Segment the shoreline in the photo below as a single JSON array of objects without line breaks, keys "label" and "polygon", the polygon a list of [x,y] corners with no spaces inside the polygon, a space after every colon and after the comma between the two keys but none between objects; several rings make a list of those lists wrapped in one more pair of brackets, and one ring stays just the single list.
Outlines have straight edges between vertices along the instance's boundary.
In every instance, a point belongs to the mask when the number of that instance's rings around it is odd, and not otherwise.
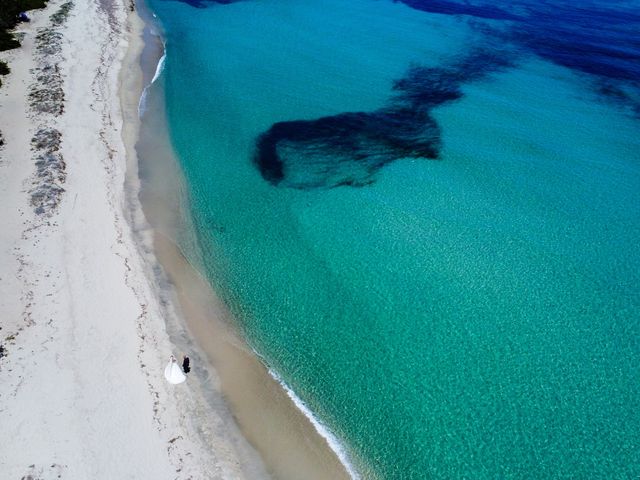
[{"label": "shoreline", "polygon": [[[226,473],[221,478],[261,478],[269,478],[261,459],[239,432],[232,415],[216,387],[208,390],[203,383],[203,378],[218,384],[216,372],[202,360],[202,355],[185,328],[173,287],[158,254],[157,245],[158,232],[152,227],[141,199],[142,181],[140,175],[140,161],[137,150],[142,124],[141,115],[148,90],[157,78],[163,53],[162,46],[159,50],[149,43],[154,38],[159,38],[145,17],[150,15],[149,9],[139,3],[128,17],[128,22],[132,27],[129,46],[120,76],[119,95],[124,118],[122,136],[126,152],[127,166],[125,177],[126,208],[138,251],[146,265],[146,276],[154,287],[160,309],[160,320],[174,351],[188,352],[192,362],[191,380],[182,386],[188,386],[191,403],[186,413],[191,427],[191,433],[197,435],[202,449],[214,452],[219,462],[227,464]],[[205,478],[212,473],[204,469],[199,474]],[[168,206],[160,200],[161,206],[153,210],[160,211]]]},{"label": "shoreline", "polygon": [[[191,347],[204,352],[204,362],[210,364],[203,379],[215,376],[225,400],[229,405],[242,433],[260,453],[270,473],[276,478],[350,478],[359,478],[349,460],[345,449],[332,434],[312,413],[287,385],[282,382],[276,373],[268,369],[238,331],[236,322],[208,283],[183,255],[177,245],[178,228],[189,228],[188,219],[175,217],[188,215],[186,187],[178,161],[168,140],[169,133],[163,106],[155,105],[154,118],[150,129],[154,138],[146,144],[139,137],[135,147],[139,168],[152,178],[160,162],[161,182],[150,179],[137,179],[140,183],[140,200],[145,216],[153,231],[153,252],[175,291],[177,308],[181,310],[179,315],[195,345]],[[145,85],[138,103],[140,114],[154,108],[151,89],[161,73],[165,57],[164,44],[155,53],[155,62],[148,62],[146,76],[152,80]],[[145,149],[153,148],[152,163],[145,159]],[[169,192],[165,191],[167,178],[175,179]],[[142,129],[150,120],[141,115]],[[187,346],[192,342],[183,340],[172,339]],[[159,44],[163,42],[158,32],[154,32]],[[144,20],[147,29],[154,19]],[[266,421],[261,417],[265,414],[273,418]],[[148,7],[144,6],[145,14],[149,16]],[[148,43],[151,39],[148,35],[144,41]]]}]

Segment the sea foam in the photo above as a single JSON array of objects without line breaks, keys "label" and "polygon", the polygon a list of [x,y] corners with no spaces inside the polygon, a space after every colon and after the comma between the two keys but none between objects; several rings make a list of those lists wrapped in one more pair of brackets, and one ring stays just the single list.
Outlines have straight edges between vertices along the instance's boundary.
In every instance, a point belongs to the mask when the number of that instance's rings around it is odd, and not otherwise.
[{"label": "sea foam", "polygon": [[351,479],[356,480],[361,480],[360,475],[356,472],[346,448],[342,445],[336,436],[331,432],[329,428],[320,421],[306,405],[275,371],[268,369],[269,374],[279,383],[296,406],[310,421],[319,435],[323,437],[331,449],[336,455],[345,468]]},{"label": "sea foam", "polygon": [[148,92],[148,89],[155,83],[162,73],[164,69],[166,56],[166,50],[163,42],[163,54],[159,60],[157,64],[155,72],[153,77],[150,83],[144,87],[139,100],[138,109],[138,115],[141,119],[146,110],[146,104]]}]

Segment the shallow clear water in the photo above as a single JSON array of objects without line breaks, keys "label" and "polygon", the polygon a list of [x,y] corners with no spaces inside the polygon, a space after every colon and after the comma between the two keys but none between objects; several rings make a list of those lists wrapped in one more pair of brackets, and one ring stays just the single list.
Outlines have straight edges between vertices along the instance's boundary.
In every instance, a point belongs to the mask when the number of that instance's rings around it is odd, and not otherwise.
[{"label": "shallow clear water", "polygon": [[632,2],[587,2],[579,12],[565,2],[474,3],[369,0],[196,2],[150,0],[165,28],[167,56],[163,74],[171,137],[189,185],[193,218],[207,275],[228,302],[251,344],[348,448],[355,466],[365,478],[632,478],[640,475],[640,160],[637,17]]}]

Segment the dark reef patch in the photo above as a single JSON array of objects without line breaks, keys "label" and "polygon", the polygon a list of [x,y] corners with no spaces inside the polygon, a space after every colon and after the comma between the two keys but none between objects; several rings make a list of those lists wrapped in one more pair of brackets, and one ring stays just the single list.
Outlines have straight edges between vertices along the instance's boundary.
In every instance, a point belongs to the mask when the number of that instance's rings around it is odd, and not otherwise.
[{"label": "dark reef patch", "polygon": [[576,2],[516,0],[497,7],[501,2],[481,0],[473,3],[449,0],[397,0],[414,9],[431,13],[471,16],[480,19],[503,20],[514,22],[506,38],[515,45],[565,67],[586,73],[609,78],[640,82],[640,9],[629,3],[613,2],[609,5],[603,3],[595,4],[590,1]]},{"label": "dark reef patch", "polygon": [[180,2],[185,3],[195,8],[199,8],[200,9],[205,8],[209,5],[214,4],[219,4],[226,5],[239,2],[245,0],[168,0],[171,1],[176,1]]},{"label": "dark reef patch", "polygon": [[414,9],[432,13],[436,13],[450,15],[467,15],[479,18],[499,20],[513,20],[518,19],[518,16],[496,6],[487,4],[482,4],[476,5],[466,2],[458,2],[443,0],[394,0],[394,2],[401,2]]},{"label": "dark reef patch", "polygon": [[[601,1],[586,0],[581,2],[570,2],[558,0],[515,0],[511,1],[479,0],[391,0],[404,4],[413,9],[430,13],[466,16],[478,19],[475,25],[485,29],[488,24],[495,28],[498,22],[503,22],[509,29],[501,40],[511,43],[515,48],[534,53],[559,65],[581,72],[605,78],[627,81],[640,87],[640,10],[635,2],[616,1],[608,3]],[[245,0],[169,0],[183,2],[197,8],[203,8],[211,4],[230,4]]]},{"label": "dark reef patch", "polygon": [[309,120],[278,122],[258,138],[254,161],[265,180],[275,185],[301,189],[326,188],[345,185],[362,186],[371,183],[377,170],[386,164],[400,158],[437,159],[441,147],[440,128],[429,112],[436,106],[458,99],[462,96],[461,85],[484,77],[488,74],[512,64],[509,57],[497,52],[477,51],[446,67],[430,68],[415,66],[410,69],[405,77],[395,82],[389,105],[372,112],[351,112]]},{"label": "dark reef patch", "polygon": [[331,187],[341,185],[361,186],[371,182],[373,174],[383,165],[395,159],[404,157],[437,159],[440,141],[439,127],[429,115],[427,110],[415,110],[404,108],[387,108],[370,113],[362,112],[350,112],[309,121],[293,121],[276,123],[258,139],[257,146],[256,162],[264,178],[274,184],[303,189],[308,188]]}]

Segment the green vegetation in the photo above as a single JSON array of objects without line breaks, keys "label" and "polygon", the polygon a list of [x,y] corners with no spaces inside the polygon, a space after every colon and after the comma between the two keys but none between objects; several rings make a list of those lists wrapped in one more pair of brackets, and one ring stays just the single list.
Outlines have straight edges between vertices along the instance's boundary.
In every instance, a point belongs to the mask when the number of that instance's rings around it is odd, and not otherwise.
[{"label": "green vegetation", "polygon": [[[1,60],[0,61],[0,75],[7,75],[9,72],[10,74],[10,69],[7,64],[7,63]],[[2,81],[0,79],[0,86],[2,85]]]},{"label": "green vegetation", "polygon": [[46,7],[46,0],[2,0],[2,5],[0,8],[0,51],[16,48],[20,46],[19,42],[9,30],[13,28],[18,22],[18,14],[23,11],[42,8]]},{"label": "green vegetation", "polygon": [[[1,0],[0,11],[0,51],[8,50],[19,47],[20,43],[10,31],[18,22],[18,14],[23,11],[44,8],[47,0]],[[11,71],[5,61],[0,61],[0,76],[8,74]],[[0,146],[5,144],[0,133]],[[0,87],[2,86],[2,82],[0,78]]]}]

